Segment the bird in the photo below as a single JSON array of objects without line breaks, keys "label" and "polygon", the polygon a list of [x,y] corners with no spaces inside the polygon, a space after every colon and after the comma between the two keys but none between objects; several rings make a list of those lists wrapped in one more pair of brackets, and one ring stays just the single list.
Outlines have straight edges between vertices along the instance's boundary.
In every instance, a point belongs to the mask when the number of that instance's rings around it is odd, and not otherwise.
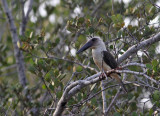
[{"label": "bird", "polygon": [[[113,56],[106,48],[105,44],[102,39],[98,36],[93,36],[95,37],[91,37],[91,39],[84,44],[77,52],[77,54],[78,54],[90,48],[92,49],[92,55],[94,62],[97,66],[101,72],[105,72],[110,70],[118,68],[118,64],[114,57]],[[125,92],[127,93],[127,90],[124,85],[121,79],[120,78],[120,73],[112,73],[108,75],[110,76],[108,77],[115,78],[120,84],[120,85]]]}]

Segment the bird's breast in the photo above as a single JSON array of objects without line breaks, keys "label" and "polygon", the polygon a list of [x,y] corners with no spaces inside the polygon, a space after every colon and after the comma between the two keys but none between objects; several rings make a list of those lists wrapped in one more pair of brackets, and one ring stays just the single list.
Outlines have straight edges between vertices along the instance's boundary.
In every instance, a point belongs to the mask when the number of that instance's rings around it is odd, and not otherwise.
[{"label": "bird's breast", "polygon": [[98,50],[92,50],[92,53],[93,59],[95,63],[99,69],[100,70],[102,70],[102,67],[104,71],[106,71],[112,69],[104,62],[103,58],[102,51]]}]

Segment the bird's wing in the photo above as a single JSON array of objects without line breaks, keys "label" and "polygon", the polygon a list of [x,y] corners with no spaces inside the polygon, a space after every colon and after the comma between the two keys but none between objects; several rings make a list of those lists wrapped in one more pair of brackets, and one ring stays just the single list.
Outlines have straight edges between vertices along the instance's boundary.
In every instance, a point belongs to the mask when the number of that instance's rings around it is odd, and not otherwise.
[{"label": "bird's wing", "polygon": [[106,51],[103,51],[102,54],[103,54],[103,58],[104,62],[108,65],[113,69],[117,68],[118,65],[115,59],[110,52]]}]

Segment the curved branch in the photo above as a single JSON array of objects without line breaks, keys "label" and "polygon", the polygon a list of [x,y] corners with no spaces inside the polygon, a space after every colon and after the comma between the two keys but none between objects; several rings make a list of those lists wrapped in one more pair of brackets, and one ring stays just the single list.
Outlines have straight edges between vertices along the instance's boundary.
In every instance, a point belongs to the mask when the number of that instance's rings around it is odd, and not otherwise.
[{"label": "curved branch", "polygon": [[57,107],[53,115],[54,116],[60,116],[62,113],[68,100],[80,90],[86,86],[91,85],[89,84],[93,84],[101,80],[102,79],[96,76],[100,76],[100,72],[99,75],[96,74],[91,77],[94,77],[94,79],[87,81],[89,80],[79,80],[75,82],[74,82],[67,87],[64,92],[61,98],[58,103]]},{"label": "curved branch", "polygon": [[[54,116],[60,116],[65,108],[65,106],[70,98],[77,93],[83,88],[91,84],[97,83],[98,82],[102,80],[103,79],[98,77],[101,75],[101,72],[98,73],[93,75],[89,77],[84,80],[79,80],[74,82],[69,85],[68,86],[65,90],[61,98],[58,103],[57,107],[53,115]],[[109,74],[113,72],[124,73],[128,73],[132,74],[139,75],[143,76],[149,79],[155,83],[157,84],[158,82],[144,73],[140,72],[138,72],[127,70],[113,70],[115,69],[105,72]]]},{"label": "curved branch", "polygon": [[139,50],[150,45],[155,43],[159,41],[160,41],[160,31],[158,34],[154,35],[154,36],[149,38],[149,39],[143,41],[138,44],[133,46],[126,51],[118,60],[118,64],[119,64],[129,57],[130,56],[135,53]]}]

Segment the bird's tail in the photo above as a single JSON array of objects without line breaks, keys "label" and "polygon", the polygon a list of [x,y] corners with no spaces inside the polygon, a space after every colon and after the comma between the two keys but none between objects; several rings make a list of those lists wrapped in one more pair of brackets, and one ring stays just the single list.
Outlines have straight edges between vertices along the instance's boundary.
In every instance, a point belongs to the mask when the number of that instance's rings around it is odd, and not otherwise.
[{"label": "bird's tail", "polygon": [[118,74],[114,73],[110,75],[112,76],[111,77],[116,79],[120,84],[123,90],[127,93],[128,93],[126,88],[124,84],[120,78]]}]

